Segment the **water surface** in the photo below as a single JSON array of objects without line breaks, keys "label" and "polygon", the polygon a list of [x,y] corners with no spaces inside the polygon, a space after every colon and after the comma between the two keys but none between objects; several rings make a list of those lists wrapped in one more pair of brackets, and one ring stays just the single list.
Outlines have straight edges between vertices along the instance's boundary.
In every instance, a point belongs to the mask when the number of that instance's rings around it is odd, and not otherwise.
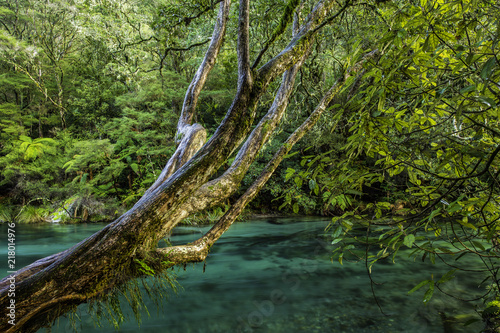
[{"label": "water surface", "polygon": [[[120,328],[119,332],[169,332],[173,333],[208,332],[382,332],[450,332],[478,332],[482,327],[480,323],[465,328],[461,324],[476,314],[471,305],[438,293],[427,306],[422,303],[423,290],[408,296],[407,292],[423,280],[430,279],[432,274],[438,278],[450,269],[442,265],[435,265],[405,257],[394,264],[389,260],[375,266],[372,277],[378,284],[374,289],[383,314],[374,299],[364,263],[346,263],[342,265],[330,259],[332,248],[324,232],[329,220],[308,218],[247,221],[235,224],[214,246],[205,264],[188,265],[175,271],[181,288],[177,294],[173,294],[160,310],[146,297],[146,303],[150,316],[143,310],[140,327],[129,310],[124,311],[130,316]],[[64,250],[100,229],[104,225],[92,224],[66,225],[16,225],[17,268],[50,254]],[[465,274],[459,274],[449,284],[446,289],[465,298],[473,296],[485,291],[477,287],[478,281]],[[78,310],[81,321],[76,324],[80,332],[113,332],[113,327],[105,321],[102,327],[95,327],[95,321],[86,311],[87,305],[81,305]],[[199,237],[209,227],[179,227],[170,239],[173,244],[189,242]],[[52,332],[70,332],[71,324],[66,318],[60,318],[52,328]],[[0,262],[1,277],[7,275],[6,260]],[[7,258],[7,250],[2,246],[0,258]],[[1,225],[2,234],[6,236],[6,225]]]}]

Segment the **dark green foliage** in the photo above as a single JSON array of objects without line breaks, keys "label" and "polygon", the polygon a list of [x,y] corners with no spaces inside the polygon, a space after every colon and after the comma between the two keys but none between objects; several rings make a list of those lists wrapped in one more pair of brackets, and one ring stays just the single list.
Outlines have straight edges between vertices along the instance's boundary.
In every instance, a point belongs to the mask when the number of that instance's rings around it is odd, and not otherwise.
[{"label": "dark green foliage", "polygon": [[[378,261],[389,257],[395,262],[401,248],[411,248],[416,259],[433,263],[439,260],[447,262],[459,270],[469,270],[468,264],[461,260],[466,254],[478,257],[483,264],[478,275],[469,274],[486,291],[482,296],[485,300],[498,298],[498,254],[499,206],[498,159],[499,147],[498,78],[500,74],[498,63],[498,19],[498,8],[487,2],[443,1],[441,6],[431,1],[421,1],[417,3],[393,2],[378,9],[382,21],[370,27],[383,37],[365,46],[383,49],[384,53],[378,62],[367,65],[365,79],[358,84],[359,90],[334,118],[335,123],[348,129],[337,166],[326,172],[334,181],[325,187],[332,191],[339,191],[345,183],[355,184],[355,197],[364,199],[367,183],[381,190],[374,202],[357,204],[332,220],[332,243],[336,245],[336,257],[340,260],[364,260],[371,274]],[[409,292],[422,288],[425,303],[453,277],[454,270],[443,276],[425,280]],[[316,180],[326,170],[319,164],[301,181]]]},{"label": "dark green foliage", "polygon": [[[408,292],[424,291],[423,300],[426,304],[443,284],[451,280],[465,255],[479,255],[489,276],[479,284],[486,290],[484,298],[496,305],[483,314],[497,317],[500,285],[498,277],[500,140],[500,66],[498,47],[500,26],[498,5],[492,1],[358,1],[330,26],[325,26],[300,73],[283,120],[243,179],[241,192],[250,185],[288,136],[311,114],[326,90],[367,52],[378,49],[381,57],[365,64],[360,76],[348,78],[316,126],[296,146],[250,207],[257,212],[276,211],[334,216],[329,231],[337,260],[364,260],[370,275],[378,260],[396,259],[400,249],[411,249],[415,258],[433,263],[451,255],[454,269],[440,277],[430,277]],[[152,0],[133,3],[89,1],[0,1],[0,199],[0,221],[44,222],[59,212],[62,222],[109,220],[136,202],[156,179],[175,147],[176,126],[187,88],[203,56],[203,48],[209,40],[217,1],[203,0],[193,2]],[[315,3],[292,0],[285,2],[252,2],[250,55],[255,68],[272,57],[291,39],[295,8],[303,6],[305,15]],[[237,84],[236,19],[229,22],[226,40],[199,100],[196,118],[212,135],[232,103]],[[117,325],[123,318],[117,294],[125,295],[136,312],[142,302],[136,285],[128,285],[104,302]],[[228,210],[230,202],[190,217],[189,223],[214,222]],[[279,82],[271,83],[257,107],[257,121],[271,107]],[[154,275],[156,267],[144,258],[135,260],[132,273]],[[230,158],[217,174],[232,163]]]},{"label": "dark green foliage", "polygon": [[[111,218],[122,209],[108,201],[116,197],[124,208],[133,204],[156,179],[174,149],[174,136],[186,89],[204,51],[194,46],[212,35],[210,16],[199,15],[211,10],[217,3],[200,3],[188,8],[184,3],[159,5],[155,2],[146,2],[126,7],[115,4],[97,5],[85,2],[76,7],[65,1],[53,3],[18,2],[16,6],[4,1],[0,3],[0,19],[3,24],[0,34],[0,196],[0,203],[9,206],[14,205],[18,213],[28,201],[49,215],[64,206],[71,197],[86,198],[73,217],[77,220]],[[230,104],[235,90],[236,51],[229,43],[221,54],[218,65],[212,72],[198,106],[203,109],[198,120],[211,131],[215,130]],[[175,22],[170,19],[181,12],[200,16],[196,30],[186,22]],[[111,216],[104,216],[98,201],[110,204]],[[167,21],[174,30],[160,25]],[[167,36],[167,50],[162,48]],[[157,7],[164,13],[158,17]],[[84,210],[96,216],[86,216]]]}]

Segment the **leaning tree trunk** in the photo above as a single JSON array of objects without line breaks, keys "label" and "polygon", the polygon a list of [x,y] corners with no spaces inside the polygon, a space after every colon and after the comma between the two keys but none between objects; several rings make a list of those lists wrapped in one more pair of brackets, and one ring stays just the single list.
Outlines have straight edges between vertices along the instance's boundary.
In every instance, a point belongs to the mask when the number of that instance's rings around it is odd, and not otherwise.
[{"label": "leaning tree trunk", "polygon": [[[205,143],[206,133],[202,126],[192,122],[200,92],[221,48],[229,14],[230,0],[222,0],[210,45],[202,62],[187,92],[178,125],[176,138],[178,147],[158,179],[132,209],[93,235],[67,250],[39,260],[0,281],[0,306],[3,312],[15,300],[15,326],[3,319],[0,323],[0,332],[33,332],[80,304],[107,294],[115,288],[133,279],[145,275],[137,266],[137,260],[144,262],[158,272],[178,264],[204,260],[213,244],[234,221],[248,202],[253,199],[294,144],[315,122],[339,89],[346,77],[359,70],[359,64],[351,69],[331,88],[311,115],[291,136],[256,180],[211,230],[196,242],[187,245],[157,249],[158,241],[170,232],[183,218],[220,202],[235,192],[253,160],[278,124],[286,108],[298,71],[309,54],[315,36],[326,21],[332,21],[350,5],[350,1],[333,13],[337,1],[321,0],[302,23],[296,18],[292,40],[280,53],[258,69],[261,54],[251,67],[249,53],[249,0],[240,0],[238,35],[238,87],[233,102],[224,119],[210,140]],[[250,134],[256,114],[257,103],[271,82],[282,74],[282,83],[268,112]],[[219,178],[208,180],[240,146],[240,150],[231,166]],[[289,25],[299,1],[291,0],[281,20],[280,26]],[[15,280],[15,297],[9,296],[9,288]],[[275,33],[283,34],[283,30]]]}]

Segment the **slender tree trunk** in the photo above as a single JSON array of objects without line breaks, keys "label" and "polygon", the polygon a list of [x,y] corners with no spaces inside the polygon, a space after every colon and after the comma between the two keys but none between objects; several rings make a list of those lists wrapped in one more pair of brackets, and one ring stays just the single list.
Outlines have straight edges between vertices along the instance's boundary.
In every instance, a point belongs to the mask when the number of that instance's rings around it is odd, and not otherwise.
[{"label": "slender tree trunk", "polygon": [[38,133],[40,138],[43,138],[42,121],[41,123],[42,111],[42,103],[40,100],[38,107]]},{"label": "slender tree trunk", "polygon": [[60,73],[55,74],[58,90],[57,105],[59,112],[61,123],[62,130],[66,128],[65,112],[65,109],[63,105],[63,98],[64,92],[62,84],[63,79],[64,75],[61,69],[59,67]]}]

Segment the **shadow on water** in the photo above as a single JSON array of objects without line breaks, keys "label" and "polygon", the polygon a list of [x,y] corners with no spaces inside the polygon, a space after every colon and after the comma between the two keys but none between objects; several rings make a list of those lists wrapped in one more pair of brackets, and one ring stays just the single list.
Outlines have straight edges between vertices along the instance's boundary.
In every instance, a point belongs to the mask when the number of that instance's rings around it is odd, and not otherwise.
[{"label": "shadow on water", "polygon": [[[374,267],[373,276],[378,285],[375,290],[385,315],[381,313],[374,300],[364,263],[341,265],[330,260],[331,247],[324,236],[324,229],[329,221],[317,218],[259,220],[235,224],[214,246],[203,271],[203,264],[189,265],[176,271],[182,290],[157,311],[155,304],[145,298],[151,317],[144,312],[140,327],[128,310],[129,318],[120,328],[119,332],[183,332],[358,332],[441,332],[478,332],[482,325],[463,327],[460,323],[474,315],[472,306],[439,294],[427,305],[422,304],[423,290],[408,297],[407,292],[422,280],[429,279],[431,274],[444,274],[449,268],[414,261],[403,256],[394,264],[388,260],[383,264]],[[66,249],[85,237],[100,229],[103,225],[49,225],[37,226],[17,225],[17,256],[18,268],[41,257]],[[81,333],[110,332],[114,330],[111,326],[95,327],[93,318],[85,312],[86,304],[79,307],[81,322],[77,324]],[[185,243],[198,238],[208,227],[180,227],[171,237],[172,244]],[[466,275],[458,275],[448,287],[452,292],[478,294],[477,283],[468,279]],[[70,332],[70,322],[62,317],[52,328],[52,332]],[[6,249],[1,249],[0,257],[7,258]],[[6,272],[6,267],[0,266],[2,272]]]}]

